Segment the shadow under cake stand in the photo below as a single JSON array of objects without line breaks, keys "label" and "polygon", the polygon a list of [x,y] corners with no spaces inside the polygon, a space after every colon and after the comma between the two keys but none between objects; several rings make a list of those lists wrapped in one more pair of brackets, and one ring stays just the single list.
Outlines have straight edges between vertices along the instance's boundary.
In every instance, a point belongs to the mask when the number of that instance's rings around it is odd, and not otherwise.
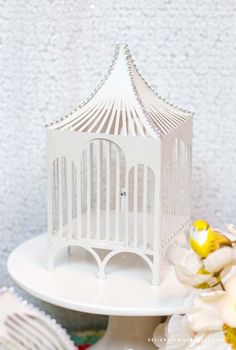
[{"label": "shadow under cake stand", "polygon": [[37,298],[52,304],[76,311],[109,316],[108,328],[102,339],[92,346],[90,350],[147,350],[156,349],[151,340],[153,332],[159,321],[159,316],[185,312],[187,308],[186,300],[189,292],[176,280],[173,266],[167,264],[163,268],[162,283],[160,287],[152,286],[151,281],[151,272],[141,259],[133,254],[124,254],[114,257],[107,267],[107,278],[103,280],[96,278],[97,267],[93,257],[86,251],[77,247],[73,247],[69,257],[66,251],[62,251],[57,258],[55,271],[50,273],[47,269],[47,235],[43,234],[29,240],[18,246],[11,254],[8,260],[8,270],[11,277],[18,286]]}]

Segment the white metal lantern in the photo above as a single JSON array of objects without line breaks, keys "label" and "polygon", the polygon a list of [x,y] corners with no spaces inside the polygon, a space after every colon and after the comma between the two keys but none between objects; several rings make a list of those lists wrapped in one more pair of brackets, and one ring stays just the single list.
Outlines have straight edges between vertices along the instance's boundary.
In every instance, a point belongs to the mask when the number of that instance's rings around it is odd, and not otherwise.
[{"label": "white metal lantern", "polygon": [[[47,126],[48,152],[48,204],[49,270],[53,269],[54,259],[59,249],[76,245],[84,248],[93,254],[98,264],[99,271],[98,277],[105,278],[105,268],[110,259],[116,254],[124,252],[132,252],[142,257],[151,268],[154,286],[160,284],[160,272],[167,247],[174,242],[180,232],[189,227],[190,221],[191,150],[192,140],[192,114],[169,103],[155,93],[145,81],[136,68],[127,46],[118,45],[111,68],[99,87],[84,104],[64,118]],[[107,250],[107,255],[103,260],[99,253],[100,249]]]}]

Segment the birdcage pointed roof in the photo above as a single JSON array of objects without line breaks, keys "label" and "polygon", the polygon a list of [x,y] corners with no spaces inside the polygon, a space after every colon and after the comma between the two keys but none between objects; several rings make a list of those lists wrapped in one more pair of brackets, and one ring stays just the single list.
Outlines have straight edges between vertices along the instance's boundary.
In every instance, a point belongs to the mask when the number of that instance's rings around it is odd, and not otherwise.
[{"label": "birdcage pointed roof", "polygon": [[147,83],[138,71],[129,51],[127,45],[117,45],[112,64],[108,72],[101,84],[85,102],[79,107],[63,118],[55,122],[48,125],[48,128],[53,129],[68,130],[80,132],[87,132],[103,134],[108,134],[128,136],[137,136],[162,137],[178,127],[192,117],[192,113],[174,106],[158,95]]}]

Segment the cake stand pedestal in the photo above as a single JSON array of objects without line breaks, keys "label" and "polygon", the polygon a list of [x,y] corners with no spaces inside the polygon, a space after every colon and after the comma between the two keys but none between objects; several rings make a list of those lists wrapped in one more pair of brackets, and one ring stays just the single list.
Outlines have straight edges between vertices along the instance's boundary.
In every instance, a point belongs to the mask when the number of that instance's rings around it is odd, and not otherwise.
[{"label": "cake stand pedestal", "polygon": [[153,332],[159,321],[159,316],[185,312],[187,308],[187,301],[188,292],[176,279],[173,266],[167,264],[163,268],[163,281],[160,287],[151,286],[151,273],[143,261],[137,256],[133,254],[123,254],[115,256],[107,267],[107,278],[103,280],[96,278],[97,267],[93,257],[86,251],[77,247],[73,247],[69,257],[66,251],[61,251],[56,260],[56,270],[50,273],[47,269],[47,235],[43,234],[27,241],[16,248],[11,254],[8,260],[8,270],[11,277],[18,286],[39,299],[65,308],[77,311],[110,316],[107,331],[101,340],[90,349],[93,350],[152,350],[156,349],[151,340]]}]

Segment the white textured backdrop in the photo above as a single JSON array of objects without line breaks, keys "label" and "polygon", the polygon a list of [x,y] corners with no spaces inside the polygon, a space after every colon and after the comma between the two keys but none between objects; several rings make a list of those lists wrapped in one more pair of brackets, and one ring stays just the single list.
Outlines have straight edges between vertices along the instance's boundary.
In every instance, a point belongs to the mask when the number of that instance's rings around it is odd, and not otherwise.
[{"label": "white textured backdrop", "polygon": [[[119,0],[115,2],[107,0],[40,0],[0,0],[0,206],[0,285],[11,285],[6,270],[6,258],[13,247],[27,238],[46,230],[46,161],[44,124],[65,114],[80,103],[93,89],[106,72],[111,62],[114,46],[117,41],[127,41],[138,66],[143,74],[159,93],[174,103],[195,112],[194,127],[193,171],[193,213],[195,217],[204,216],[213,224],[220,226],[225,222],[236,223],[235,211],[236,201],[236,10],[236,2],[232,0],[181,0],[177,1],[167,0]],[[105,325],[106,319],[102,317],[96,318],[86,315],[77,315],[40,303],[41,308],[46,308],[68,327]]]}]

